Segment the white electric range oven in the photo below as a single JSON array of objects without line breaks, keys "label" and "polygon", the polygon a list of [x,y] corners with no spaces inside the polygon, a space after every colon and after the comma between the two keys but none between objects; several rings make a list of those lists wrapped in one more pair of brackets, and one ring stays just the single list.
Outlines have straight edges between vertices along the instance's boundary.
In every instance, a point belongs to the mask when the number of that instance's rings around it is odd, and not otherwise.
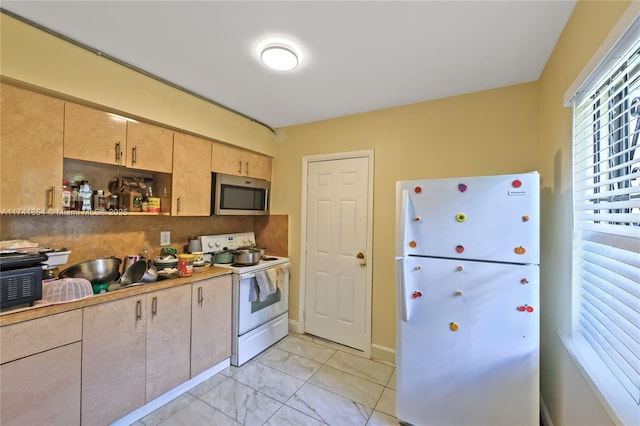
[{"label": "white electric range oven", "polygon": [[[231,365],[240,366],[288,335],[288,304],[290,264],[288,258],[266,255],[256,265],[215,264],[215,266],[231,269],[232,273],[232,348]],[[222,234],[199,237],[203,252],[212,253],[225,249],[230,250],[255,244],[255,234],[251,233]],[[276,290],[261,300],[257,296],[259,289],[256,273],[264,273],[268,276],[277,277],[277,283],[273,283]]]}]

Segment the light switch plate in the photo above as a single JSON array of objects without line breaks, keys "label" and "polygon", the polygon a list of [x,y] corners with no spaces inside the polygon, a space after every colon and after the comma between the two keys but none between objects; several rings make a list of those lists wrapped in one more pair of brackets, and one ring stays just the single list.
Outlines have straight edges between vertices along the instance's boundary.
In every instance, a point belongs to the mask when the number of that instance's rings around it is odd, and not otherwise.
[{"label": "light switch plate", "polygon": [[170,245],[170,231],[161,231],[160,236],[160,244],[161,246],[165,246]]}]

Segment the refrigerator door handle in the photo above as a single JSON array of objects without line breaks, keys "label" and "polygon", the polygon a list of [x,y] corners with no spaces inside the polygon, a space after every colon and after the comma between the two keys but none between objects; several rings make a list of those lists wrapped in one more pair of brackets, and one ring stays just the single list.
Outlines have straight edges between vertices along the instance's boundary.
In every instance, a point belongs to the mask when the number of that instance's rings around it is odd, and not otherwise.
[{"label": "refrigerator door handle", "polygon": [[397,297],[399,298],[401,315],[402,321],[408,322],[409,318],[409,314],[406,295],[407,294],[405,281],[406,275],[406,259],[403,257],[397,257],[396,260],[396,279],[398,291]]},{"label": "refrigerator door handle", "polygon": [[396,236],[396,256],[406,256],[406,247],[405,240],[406,242],[407,224],[407,217],[409,208],[409,204],[410,200],[409,191],[405,189],[406,190],[402,190],[400,204],[398,213],[398,220]]}]

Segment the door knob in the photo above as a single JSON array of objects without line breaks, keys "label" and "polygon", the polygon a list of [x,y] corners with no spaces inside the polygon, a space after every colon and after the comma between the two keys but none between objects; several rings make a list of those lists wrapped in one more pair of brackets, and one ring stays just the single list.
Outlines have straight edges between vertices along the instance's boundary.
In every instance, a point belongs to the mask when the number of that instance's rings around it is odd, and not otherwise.
[{"label": "door knob", "polygon": [[359,262],[361,266],[365,266],[366,264],[366,258],[364,253],[362,252],[358,252],[356,256],[357,259],[359,259]]}]

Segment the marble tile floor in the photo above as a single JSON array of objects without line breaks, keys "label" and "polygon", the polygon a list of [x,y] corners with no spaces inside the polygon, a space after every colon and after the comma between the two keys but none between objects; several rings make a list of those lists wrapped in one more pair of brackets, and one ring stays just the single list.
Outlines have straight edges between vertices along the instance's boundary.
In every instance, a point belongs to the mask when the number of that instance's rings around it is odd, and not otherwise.
[{"label": "marble tile floor", "polygon": [[220,425],[270,426],[359,425],[399,425],[395,417],[395,366],[363,358],[358,351],[306,335],[291,334],[241,367],[230,367],[193,388],[136,422],[132,426],[178,425],[187,426]]}]

